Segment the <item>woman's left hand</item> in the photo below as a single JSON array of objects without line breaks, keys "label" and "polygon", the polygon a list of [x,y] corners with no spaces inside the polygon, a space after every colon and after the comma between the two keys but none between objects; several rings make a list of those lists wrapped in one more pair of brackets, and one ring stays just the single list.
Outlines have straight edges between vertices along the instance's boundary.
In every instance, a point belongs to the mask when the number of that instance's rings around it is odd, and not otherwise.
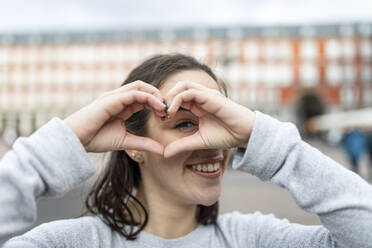
[{"label": "woman's left hand", "polygon": [[254,112],[247,108],[230,100],[217,90],[211,89],[197,83],[189,82],[179,82],[169,91],[166,97],[166,102],[171,105],[168,110],[169,119],[173,117],[180,107],[182,107],[189,110],[199,118],[199,126],[198,131],[191,135],[177,140],[167,145],[164,151],[164,157],[170,157],[182,151],[187,151],[201,149],[222,149],[246,146],[250,136],[255,118]]}]

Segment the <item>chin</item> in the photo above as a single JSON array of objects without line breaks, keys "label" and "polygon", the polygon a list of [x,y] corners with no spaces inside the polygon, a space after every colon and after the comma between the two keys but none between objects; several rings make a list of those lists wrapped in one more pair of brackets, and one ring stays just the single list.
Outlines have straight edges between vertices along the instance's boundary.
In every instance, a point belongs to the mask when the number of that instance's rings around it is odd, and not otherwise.
[{"label": "chin", "polygon": [[206,206],[207,207],[211,206],[217,202],[218,200],[218,198],[212,201],[207,201],[199,203],[198,205]]},{"label": "chin", "polygon": [[221,189],[220,187],[216,187],[216,188],[205,190],[199,195],[197,203],[198,204],[205,206],[210,206],[216,203],[219,199],[221,191]]}]

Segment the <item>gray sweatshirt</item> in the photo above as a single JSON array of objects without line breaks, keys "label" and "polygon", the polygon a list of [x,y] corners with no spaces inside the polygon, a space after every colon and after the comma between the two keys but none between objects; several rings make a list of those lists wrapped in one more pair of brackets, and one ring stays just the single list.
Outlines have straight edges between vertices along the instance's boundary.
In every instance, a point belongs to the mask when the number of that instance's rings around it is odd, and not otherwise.
[{"label": "gray sweatshirt", "polygon": [[56,221],[39,226],[21,236],[10,238],[26,230],[36,219],[36,202],[39,198],[60,196],[72,189],[94,174],[95,170],[84,148],[72,130],[60,119],[54,118],[28,138],[19,138],[15,143],[12,150],[5,154],[0,163],[0,238],[3,242],[8,239],[3,248],[20,247],[76,247],[80,248],[111,247],[211,247],[215,248],[224,247],[277,248],[292,247],[334,247],[363,248],[372,247],[372,187],[357,175],[346,169],[317,150],[302,141],[294,125],[281,122],[256,111],[256,121],[246,150],[234,159],[233,168],[253,174],[261,179],[285,188],[290,192],[298,206],[307,212],[317,214],[323,226],[307,226],[290,223],[286,220],[277,219],[272,215],[264,215],[258,212],[251,214],[243,214],[236,212],[220,215],[218,219],[218,225],[200,226],[184,237],[167,240],[142,231],[136,241],[129,241],[111,230],[99,217],[84,217],[73,219]]}]

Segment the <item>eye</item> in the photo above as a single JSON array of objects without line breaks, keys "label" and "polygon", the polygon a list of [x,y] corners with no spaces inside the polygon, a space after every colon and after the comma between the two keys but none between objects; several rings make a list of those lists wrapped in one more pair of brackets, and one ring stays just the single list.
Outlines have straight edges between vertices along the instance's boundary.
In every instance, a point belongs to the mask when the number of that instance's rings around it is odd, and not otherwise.
[{"label": "eye", "polygon": [[193,123],[195,122],[189,121],[182,121],[176,125],[175,128],[178,129],[186,131],[195,129],[196,126],[197,128],[197,124]]}]

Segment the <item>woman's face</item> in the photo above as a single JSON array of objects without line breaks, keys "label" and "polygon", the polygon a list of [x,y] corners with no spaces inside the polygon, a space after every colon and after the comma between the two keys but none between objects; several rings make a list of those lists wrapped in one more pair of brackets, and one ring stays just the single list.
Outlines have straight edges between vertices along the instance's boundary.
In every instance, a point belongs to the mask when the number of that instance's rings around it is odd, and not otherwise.
[{"label": "woman's face", "polygon": [[[140,165],[143,185],[146,194],[161,194],[164,199],[171,199],[182,204],[200,204],[208,206],[213,204],[219,199],[221,188],[221,179],[227,163],[229,151],[225,150],[210,149],[208,150],[198,150],[183,152],[167,159],[159,155],[147,152],[142,152],[144,159],[144,163]],[[170,120],[163,122],[158,119],[151,113],[147,124],[148,136],[165,146],[178,139],[192,134],[198,130],[198,118],[188,110],[179,110],[175,116]],[[160,89],[163,96],[166,96],[169,91],[180,81],[191,81],[212,89],[219,89],[215,80],[203,71],[189,70],[177,73],[171,76],[165,81]],[[217,171],[213,172],[218,167]]]}]

